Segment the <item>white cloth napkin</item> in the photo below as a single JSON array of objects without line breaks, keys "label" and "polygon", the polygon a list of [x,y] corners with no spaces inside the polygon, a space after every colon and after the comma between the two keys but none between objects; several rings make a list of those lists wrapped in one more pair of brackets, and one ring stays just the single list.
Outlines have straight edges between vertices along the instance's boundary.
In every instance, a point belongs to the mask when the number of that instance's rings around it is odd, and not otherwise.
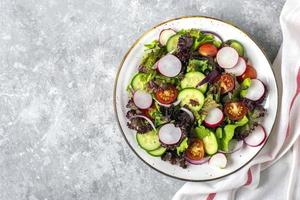
[{"label": "white cloth napkin", "polygon": [[[235,199],[236,191],[242,188],[256,188],[259,183],[261,171],[269,167],[279,159],[294,145],[291,158],[291,164],[289,165],[291,172],[283,174],[285,177],[288,176],[288,185],[286,199],[294,199],[293,195],[297,195],[294,189],[296,184],[298,184],[297,179],[298,172],[297,167],[298,163],[300,140],[295,143],[300,133],[300,0],[287,0],[280,16],[280,20],[283,37],[283,43],[275,60],[273,66],[277,80],[283,83],[278,83],[279,89],[279,97],[282,97],[279,103],[279,110],[275,125],[268,141],[263,149],[256,158],[251,161],[248,165],[234,174],[215,181],[201,183],[187,182],[175,195],[172,200],[199,200],[203,199],[210,200],[218,200]],[[243,196],[243,199],[251,199],[250,196]]]}]

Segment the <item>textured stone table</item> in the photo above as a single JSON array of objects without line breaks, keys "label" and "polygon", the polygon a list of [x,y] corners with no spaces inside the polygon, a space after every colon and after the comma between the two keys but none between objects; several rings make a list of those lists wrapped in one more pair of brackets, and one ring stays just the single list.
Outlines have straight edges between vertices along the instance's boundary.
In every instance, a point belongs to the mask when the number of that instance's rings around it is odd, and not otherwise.
[{"label": "textured stone table", "polygon": [[0,200],[17,200],[21,199],[36,200],[102,199],[106,200],[121,199],[132,200],[169,199],[184,182],[168,178],[149,168],[133,154],[123,139],[115,121],[112,104],[113,83],[120,60],[129,47],[143,32],[161,21],[184,15],[207,15],[231,21],[246,31],[257,40],[266,51],[270,60],[274,59],[281,42],[281,35],[278,19],[284,0],[275,1],[261,0],[242,0],[226,1],[222,0],[180,1],[157,0],[153,1],[133,1],[78,0],[71,1],[57,0],[42,1],[36,0],[2,0],[0,4],[1,25],[0,30],[0,194]]}]

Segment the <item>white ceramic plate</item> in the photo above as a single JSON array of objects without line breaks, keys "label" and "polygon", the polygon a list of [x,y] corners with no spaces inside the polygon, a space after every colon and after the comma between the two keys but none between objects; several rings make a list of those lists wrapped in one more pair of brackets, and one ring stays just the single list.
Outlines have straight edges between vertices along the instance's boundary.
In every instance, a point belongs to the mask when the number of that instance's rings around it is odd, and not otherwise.
[{"label": "white ceramic plate", "polygon": [[170,20],[162,23],[149,30],[140,37],[127,52],[120,66],[116,79],[114,94],[114,105],[117,118],[119,124],[122,132],[128,144],[140,159],[156,170],[166,175],[176,178],[189,181],[205,181],[212,180],[226,176],[235,172],[240,169],[253,159],[264,146],[254,147],[250,147],[246,146],[241,150],[228,156],[229,160],[227,167],[224,169],[219,169],[211,167],[207,163],[202,165],[189,165],[187,169],[183,169],[177,165],[172,165],[168,162],[164,162],[158,157],[153,157],[148,154],[142,149],[138,145],[135,138],[135,132],[126,126],[127,121],[125,116],[127,111],[126,106],[128,99],[126,88],[133,75],[136,73],[143,55],[144,44],[149,43],[153,40],[158,38],[160,31],[167,28],[171,28],[175,30],[183,29],[198,28],[202,30],[217,32],[224,40],[231,39],[235,39],[241,42],[246,49],[247,55],[256,69],[258,74],[258,78],[262,80],[266,85],[268,89],[268,95],[265,101],[265,106],[267,113],[262,124],[265,128],[268,135],[270,134],[276,116],[278,100],[277,87],[274,75],[270,65],[267,59],[262,51],[250,37],[238,28],[220,20],[207,17],[195,16],[190,17],[183,17]]}]

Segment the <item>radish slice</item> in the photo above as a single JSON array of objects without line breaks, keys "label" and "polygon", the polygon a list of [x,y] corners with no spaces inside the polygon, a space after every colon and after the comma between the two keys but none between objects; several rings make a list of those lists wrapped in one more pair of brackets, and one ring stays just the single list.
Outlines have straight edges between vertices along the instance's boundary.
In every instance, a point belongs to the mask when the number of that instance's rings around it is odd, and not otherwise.
[{"label": "radish slice", "polygon": [[223,122],[224,116],[222,110],[218,108],[214,108],[210,110],[209,110],[208,114],[205,119],[204,121],[206,126],[213,128],[217,127],[218,126]]},{"label": "radish slice", "polygon": [[143,115],[135,115],[131,117],[130,120],[134,118],[142,118],[146,120],[147,120],[147,121],[152,127],[155,131],[157,131],[155,126],[152,121],[152,120],[147,117]]},{"label": "radish slice", "polygon": [[158,65],[158,60],[152,67],[152,69],[157,69]]},{"label": "radish slice", "polygon": [[239,57],[237,64],[232,68],[226,69],[224,70],[228,73],[234,74],[235,76],[239,76],[243,74],[246,70],[247,65],[246,64],[245,60],[241,57]]},{"label": "radish slice", "polygon": [[160,102],[155,98],[153,99],[161,106],[165,107],[169,107],[173,105],[176,106],[182,101],[179,99],[174,102],[170,104],[164,104]]},{"label": "radish slice", "polygon": [[261,99],[264,95],[266,90],[264,85],[260,80],[256,79],[252,79],[251,82],[251,84],[247,91],[247,93],[245,97],[246,98],[253,101],[257,101]]},{"label": "radish slice", "polygon": [[218,52],[216,56],[217,60],[217,62],[221,67],[225,69],[232,68],[237,64],[239,57],[238,53],[237,52],[234,48],[230,47],[222,47]]},{"label": "radish slice", "polygon": [[213,166],[215,166],[221,168],[225,168],[227,164],[227,159],[225,155],[226,154],[220,153],[218,153],[214,155],[209,159],[209,164]]},{"label": "radish slice", "polygon": [[149,108],[152,104],[152,96],[148,93],[142,90],[137,90],[134,94],[133,99],[134,103],[137,107],[141,109],[145,109]]},{"label": "radish slice", "polygon": [[174,77],[180,73],[182,66],[182,64],[180,60],[175,56],[171,54],[169,54],[161,58],[158,62],[158,69],[161,74],[166,76],[169,77]]},{"label": "radish slice", "polygon": [[194,116],[192,112],[186,108],[183,107],[179,109],[185,112],[190,116],[192,122],[193,120],[194,122]]},{"label": "radish slice", "polygon": [[229,150],[227,152],[219,150],[219,152],[227,154],[230,154],[235,152],[239,150],[243,147],[244,142],[243,140],[239,140],[239,141],[235,139],[232,139],[229,143]]},{"label": "radish slice", "polygon": [[244,139],[244,141],[248,146],[255,147],[262,145],[266,140],[267,136],[265,129],[264,130],[263,126],[259,125],[249,134],[249,136]]},{"label": "radish slice", "polygon": [[169,145],[173,145],[179,142],[182,136],[182,132],[180,128],[176,127],[175,126],[173,123],[169,123],[164,125],[159,129],[159,140],[164,144]]},{"label": "radish slice", "polygon": [[161,31],[159,37],[159,41],[161,45],[165,46],[167,42],[170,37],[176,34],[176,32],[172,29],[165,29]]},{"label": "radish slice", "polygon": [[193,160],[189,158],[186,156],[185,155],[185,160],[192,164],[197,165],[203,164],[207,162],[208,160],[209,162],[210,157],[204,157],[203,159],[199,160]]}]

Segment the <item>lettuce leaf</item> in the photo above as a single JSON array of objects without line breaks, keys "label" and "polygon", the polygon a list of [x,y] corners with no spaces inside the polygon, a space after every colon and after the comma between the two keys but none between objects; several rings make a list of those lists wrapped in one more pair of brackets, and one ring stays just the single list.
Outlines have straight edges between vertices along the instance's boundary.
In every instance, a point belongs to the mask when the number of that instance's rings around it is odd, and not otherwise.
[{"label": "lettuce leaf", "polygon": [[199,29],[194,29],[184,30],[185,29],[178,31],[178,34],[184,35],[188,35],[187,34],[192,37],[193,37],[194,41],[193,43],[192,50],[197,50],[200,45],[207,43],[212,43],[218,48],[220,47],[222,43],[220,41],[216,40],[215,41],[214,35],[210,34],[206,34],[202,33]]},{"label": "lettuce leaf", "polygon": [[146,70],[144,69],[145,74],[146,73],[152,71],[153,71],[152,67],[161,57],[167,53],[166,48],[164,47],[160,47],[157,41],[156,40],[150,43],[151,44],[146,44],[145,47],[146,47],[144,55],[140,66],[141,66],[147,69]]},{"label": "lettuce leaf", "polygon": [[152,49],[159,48],[159,44],[158,40],[153,40],[152,42],[144,45],[145,47],[146,52],[147,50]]},{"label": "lettuce leaf", "polygon": [[186,137],[180,144],[176,149],[177,156],[178,155],[179,155],[183,152],[188,148],[188,138]]},{"label": "lettuce leaf", "polygon": [[156,108],[149,112],[149,115],[153,118],[154,122],[154,124],[156,127],[161,125],[169,121],[168,120],[165,116],[164,117],[161,111],[159,110],[159,106],[156,102],[155,104]]},{"label": "lettuce leaf", "polygon": [[223,131],[221,127],[218,127],[216,130],[216,136],[218,139],[222,139],[223,135]]},{"label": "lettuce leaf", "polygon": [[247,115],[249,119],[248,123],[242,126],[238,127],[237,128],[234,134],[234,137],[237,139],[243,139],[249,135],[260,122],[263,117],[265,114],[266,110],[260,105],[256,105],[256,107],[251,111]]},{"label": "lettuce leaf", "polygon": [[229,147],[229,143],[232,138],[233,138],[234,134],[236,128],[244,125],[248,123],[249,120],[248,119],[245,115],[241,120],[238,121],[233,124],[229,124],[224,127],[224,131],[222,136],[223,136],[221,140],[221,147],[223,151],[228,151]]},{"label": "lettuce leaf", "polygon": [[214,36],[210,34],[205,34],[201,33],[198,38],[195,39],[194,42],[192,49],[195,50],[201,45],[207,43],[213,43],[214,41]]},{"label": "lettuce leaf", "polygon": [[212,66],[208,63],[208,60],[202,60],[194,59],[190,59],[187,67],[187,72],[198,71],[204,73],[208,70],[210,71],[212,70]]},{"label": "lettuce leaf", "polygon": [[208,87],[207,95],[213,95],[213,99],[218,103],[220,102],[221,92],[221,86],[220,88],[219,84],[210,84]]},{"label": "lettuce leaf", "polygon": [[241,86],[240,95],[241,97],[245,97],[248,91],[248,87],[249,88],[251,84],[251,79],[249,78],[247,78],[241,83],[240,88]]}]

